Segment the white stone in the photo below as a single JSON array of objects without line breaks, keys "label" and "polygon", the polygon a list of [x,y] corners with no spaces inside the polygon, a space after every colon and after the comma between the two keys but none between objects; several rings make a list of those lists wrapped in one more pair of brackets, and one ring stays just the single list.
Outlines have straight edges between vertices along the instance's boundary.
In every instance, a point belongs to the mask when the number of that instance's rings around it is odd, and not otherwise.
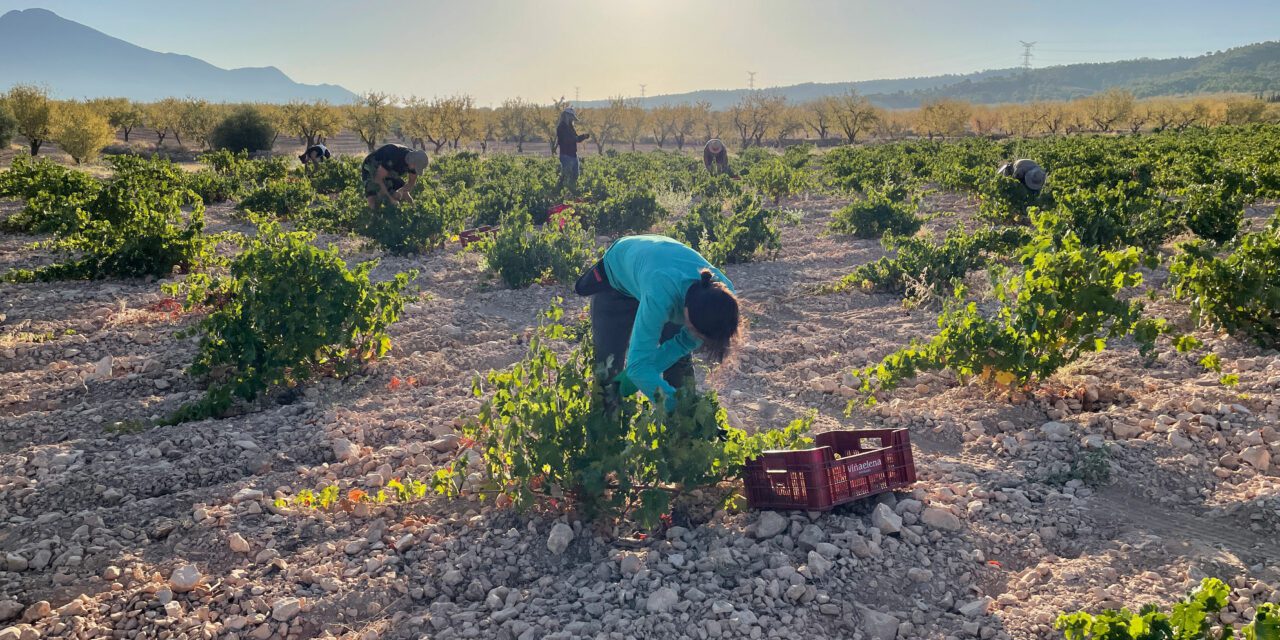
[{"label": "white stone", "polygon": [[170,576],[169,583],[173,590],[180,593],[192,591],[201,581],[202,577],[196,566],[192,564],[187,564],[176,567]]},{"label": "white stone", "polygon": [[969,602],[959,607],[959,612],[966,617],[978,617],[985,614],[993,599],[990,597],[985,596],[979,599]]},{"label": "white stone", "polygon": [[646,610],[651,613],[663,613],[668,612],[679,602],[679,595],[672,589],[667,587],[663,587],[650,594],[646,602]]},{"label": "white stone", "polygon": [[232,533],[228,539],[230,548],[233,552],[243,554],[249,552],[251,548],[249,542],[239,533]]},{"label": "white stone", "polygon": [[879,612],[859,604],[854,606],[860,618],[859,629],[864,632],[869,640],[895,640],[897,637],[899,622],[897,618],[890,614]]},{"label": "white stone", "polygon": [[1270,453],[1266,447],[1262,445],[1257,445],[1246,448],[1240,455],[1240,458],[1257,470],[1264,473],[1269,470],[1271,461],[1270,457]]},{"label": "white stone", "polygon": [[562,522],[558,522],[551,530],[548,536],[547,543],[547,547],[553,554],[558,555],[562,554],[567,548],[574,538],[574,533],[573,528]]},{"label": "white stone", "polygon": [[360,448],[350,441],[344,438],[339,438],[333,441],[333,449],[336,459],[341,462],[346,462],[358,457]]},{"label": "white stone", "polygon": [[757,521],[755,535],[756,539],[766,539],[771,538],[787,530],[790,524],[789,520],[776,512],[772,511],[764,511],[760,515]]},{"label": "white stone", "polygon": [[809,569],[815,577],[822,577],[830,570],[834,563],[816,551],[808,551],[807,564]]},{"label": "white stone", "polygon": [[886,503],[879,503],[872,512],[871,519],[872,524],[884,534],[889,534],[900,533],[902,526],[902,518],[896,514]]},{"label": "white stone", "polygon": [[300,613],[302,603],[298,598],[287,597],[276,601],[272,607],[272,618],[277,621],[282,622],[287,622],[291,620]]},{"label": "white stone", "polygon": [[1052,421],[1042,425],[1040,429],[1042,434],[1052,441],[1063,441],[1070,435],[1071,429],[1071,425],[1062,422]]},{"label": "white stone", "polygon": [[925,524],[931,527],[951,531],[957,531],[962,530],[963,526],[959,518],[950,512],[944,509],[934,507],[930,507],[925,509],[921,516],[921,521]]}]

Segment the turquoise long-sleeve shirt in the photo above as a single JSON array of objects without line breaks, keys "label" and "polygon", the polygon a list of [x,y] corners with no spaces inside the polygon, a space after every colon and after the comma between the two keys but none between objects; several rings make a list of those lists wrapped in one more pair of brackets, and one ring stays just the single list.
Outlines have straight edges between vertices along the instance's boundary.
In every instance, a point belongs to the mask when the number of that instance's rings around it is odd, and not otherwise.
[{"label": "turquoise long-sleeve shirt", "polygon": [[[701,269],[710,269],[717,280],[733,291],[733,284],[719,271],[694,250],[669,237],[653,235],[622,237],[612,245],[603,258],[606,275],[614,289],[638,300],[639,305],[626,356],[625,376],[647,397],[655,399],[659,390],[666,396],[668,407],[674,407],[675,389],[662,378],[662,373],[702,344],[685,326],[684,309],[685,298],[688,288],[699,281]],[[660,341],[662,330],[667,322],[682,326],[680,332],[665,342]]]}]

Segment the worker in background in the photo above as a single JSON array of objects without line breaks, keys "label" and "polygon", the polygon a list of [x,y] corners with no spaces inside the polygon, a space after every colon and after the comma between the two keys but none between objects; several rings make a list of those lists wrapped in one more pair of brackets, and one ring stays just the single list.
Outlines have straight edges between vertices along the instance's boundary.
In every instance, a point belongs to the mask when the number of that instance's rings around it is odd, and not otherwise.
[{"label": "worker in background", "polygon": [[380,202],[404,203],[413,201],[410,194],[422,172],[427,168],[428,159],[425,151],[411,149],[402,145],[394,144],[387,144],[365,157],[361,167],[361,175],[369,208],[376,208]]},{"label": "worker in background", "polygon": [[732,175],[728,159],[727,149],[721,140],[717,138],[713,138],[707,142],[704,148],[704,165],[707,171],[714,175],[723,174]]},{"label": "worker in background", "polygon": [[577,153],[578,144],[588,139],[591,134],[578,134],[574,126],[576,119],[576,111],[570,106],[561,113],[556,132],[561,172],[558,188],[568,187],[571,191],[575,189],[580,172],[580,164]]},{"label": "worker in background", "polygon": [[1032,192],[1038,193],[1044,188],[1046,180],[1046,172],[1034,161],[1027,159],[1019,159],[1011,163],[1004,163],[998,170],[998,174],[1016,179]]}]

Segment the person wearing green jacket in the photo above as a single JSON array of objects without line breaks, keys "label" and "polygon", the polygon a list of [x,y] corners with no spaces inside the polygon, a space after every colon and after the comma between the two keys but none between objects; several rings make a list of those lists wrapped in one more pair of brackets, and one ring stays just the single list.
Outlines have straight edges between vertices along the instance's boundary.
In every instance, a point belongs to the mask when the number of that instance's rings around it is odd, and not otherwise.
[{"label": "person wearing green jacket", "polygon": [[619,382],[624,395],[638,390],[651,400],[664,397],[668,408],[674,408],[676,388],[693,382],[692,352],[702,347],[713,362],[723,361],[739,336],[739,305],[732,282],[697,252],[672,238],[652,234],[620,238],[611,245],[602,259],[575,283],[575,293],[591,297],[592,338],[597,366],[609,382]]}]

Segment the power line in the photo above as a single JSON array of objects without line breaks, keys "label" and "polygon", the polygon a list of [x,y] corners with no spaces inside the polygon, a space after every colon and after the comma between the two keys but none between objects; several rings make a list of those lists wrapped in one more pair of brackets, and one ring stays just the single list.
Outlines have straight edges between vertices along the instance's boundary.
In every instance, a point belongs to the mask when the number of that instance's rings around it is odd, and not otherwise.
[{"label": "power line", "polygon": [[640,85],[639,83],[640,91],[640,97],[642,101],[645,97],[647,84],[641,83]]},{"label": "power line", "polygon": [[579,85],[574,87],[575,91],[575,103],[580,102],[580,89]]},{"label": "power line", "polygon": [[1025,50],[1022,55],[1023,61],[1022,67],[1024,71],[1029,71],[1031,68],[1031,60],[1033,56],[1032,49],[1037,43],[1033,42],[1019,41]]},{"label": "power line", "polygon": [[747,71],[749,78],[749,89],[754,91],[755,81],[755,77],[758,72],[752,71]]}]

